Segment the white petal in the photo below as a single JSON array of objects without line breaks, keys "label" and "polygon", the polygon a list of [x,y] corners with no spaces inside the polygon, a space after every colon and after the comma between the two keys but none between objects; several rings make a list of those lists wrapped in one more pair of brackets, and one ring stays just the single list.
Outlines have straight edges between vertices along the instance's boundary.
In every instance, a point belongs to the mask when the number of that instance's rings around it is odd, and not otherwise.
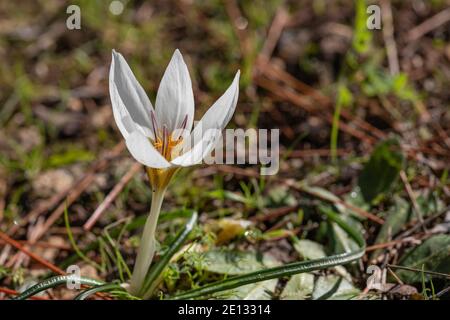
[{"label": "white petal", "polygon": [[195,133],[196,129],[205,132],[209,129],[213,128],[217,128],[221,130],[225,128],[233,115],[235,110],[239,94],[239,81],[240,71],[238,71],[234,77],[234,80],[225,92],[206,112],[201,119],[197,124],[194,129],[193,134]]},{"label": "white petal", "polygon": [[125,139],[134,131],[138,130],[146,136],[153,138],[152,126],[149,112],[153,111],[153,107],[147,95],[133,74],[130,68],[121,54],[113,50],[112,55],[112,59],[109,78],[109,86],[113,112],[116,123]]},{"label": "white petal", "polygon": [[223,130],[226,126],[230,120],[234,113],[238,99],[239,91],[239,83],[240,71],[238,71],[232,83],[226,91],[209,109],[204,115],[201,120],[197,123],[191,135],[192,139],[195,141],[199,141],[202,135],[210,129],[216,129]]},{"label": "white petal", "polygon": [[192,166],[200,163],[211,151],[215,145],[216,141],[221,135],[221,130],[215,129],[210,129],[202,135],[200,141],[196,142],[194,146],[190,150],[178,157],[172,160],[171,163],[176,166],[184,166],[182,167]]},{"label": "white petal", "polygon": [[186,115],[188,116],[187,121],[186,128],[189,132],[192,127],[194,112],[194,100],[191,81],[187,67],[179,50],[177,49],[174,53],[161,81],[158,91],[156,101],[156,116],[160,129],[165,124],[171,133],[172,132],[181,126]]},{"label": "white petal", "polygon": [[126,145],[129,151],[136,160],[141,163],[148,167],[155,168],[166,168],[172,166],[153,146],[150,142],[148,138],[138,131],[135,131],[130,134],[126,140]]}]

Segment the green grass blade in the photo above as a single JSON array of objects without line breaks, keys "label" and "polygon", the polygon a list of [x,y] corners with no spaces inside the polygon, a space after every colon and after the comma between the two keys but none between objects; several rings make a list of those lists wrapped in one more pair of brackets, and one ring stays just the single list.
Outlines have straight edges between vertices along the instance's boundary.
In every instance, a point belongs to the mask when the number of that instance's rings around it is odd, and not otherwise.
[{"label": "green grass blade", "polygon": [[119,285],[115,283],[108,283],[106,284],[90,288],[85,290],[79,294],[73,299],[76,300],[84,300],[93,295],[99,292],[103,292],[113,290],[126,290]]},{"label": "green grass blade", "polygon": [[67,206],[66,204],[64,211],[64,220],[67,233],[70,242],[72,247],[77,255],[84,261],[92,266],[98,270],[103,271],[102,267],[90,259],[81,251],[77,245],[72,233],[69,221],[68,214]]},{"label": "green grass blade", "polygon": [[[23,292],[19,295],[12,299],[15,300],[24,300],[28,298],[37,294],[38,293],[57,286],[63,284],[65,284],[69,281],[73,281],[74,275],[62,275],[58,276],[55,276],[45,280],[31,287]],[[89,278],[80,277],[76,279],[79,280],[80,284],[84,285],[97,286],[102,285],[105,283]]]},{"label": "green grass blade", "polygon": [[197,212],[193,212],[191,217],[169,246],[168,250],[166,252],[157,263],[152,266],[147,274],[143,285],[141,291],[141,293],[144,298],[148,298],[153,292],[155,286],[155,282],[164,269],[170,261],[171,258],[178,252],[185,242],[187,238],[193,229],[197,221],[198,217]]}]

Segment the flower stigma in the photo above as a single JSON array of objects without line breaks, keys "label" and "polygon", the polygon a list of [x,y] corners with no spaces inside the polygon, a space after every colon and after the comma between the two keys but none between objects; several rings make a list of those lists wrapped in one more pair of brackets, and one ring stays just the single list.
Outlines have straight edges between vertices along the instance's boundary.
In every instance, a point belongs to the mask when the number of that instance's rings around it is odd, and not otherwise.
[{"label": "flower stigma", "polygon": [[[159,128],[154,112],[151,110],[151,118],[154,140],[150,139],[152,144],[168,162],[182,154],[181,142],[183,141],[183,132],[186,128],[188,117],[186,114],[181,124],[180,128],[174,131],[180,130],[180,134],[178,134],[176,138],[174,132],[170,133],[166,125],[163,125],[162,129]],[[157,189],[165,189],[178,168],[159,169],[147,167],[146,170],[154,192]]]}]

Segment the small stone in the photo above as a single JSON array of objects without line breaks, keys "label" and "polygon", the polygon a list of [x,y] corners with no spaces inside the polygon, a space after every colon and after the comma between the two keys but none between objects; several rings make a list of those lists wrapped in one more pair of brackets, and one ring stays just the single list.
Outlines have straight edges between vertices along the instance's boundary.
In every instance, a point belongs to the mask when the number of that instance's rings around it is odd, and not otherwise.
[{"label": "small stone", "polygon": [[18,141],[22,148],[26,151],[30,151],[35,147],[41,144],[42,143],[42,139],[39,130],[35,127],[26,127],[28,128],[23,128],[18,131],[17,136]]},{"label": "small stone", "polygon": [[41,197],[48,197],[55,194],[63,191],[71,187],[74,182],[74,178],[67,170],[61,169],[57,169],[55,170],[50,170],[42,173],[32,182],[33,189],[36,194]]}]

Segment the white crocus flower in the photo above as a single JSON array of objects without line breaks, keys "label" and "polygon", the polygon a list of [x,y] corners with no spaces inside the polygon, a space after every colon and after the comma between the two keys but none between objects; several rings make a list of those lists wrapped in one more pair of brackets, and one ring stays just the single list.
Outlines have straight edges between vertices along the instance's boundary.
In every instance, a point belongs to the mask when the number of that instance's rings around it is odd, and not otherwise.
[{"label": "white crocus flower", "polygon": [[171,178],[178,168],[196,165],[202,161],[211,151],[220,135],[216,134],[223,130],[230,120],[235,110],[238,98],[239,88],[239,70],[231,84],[224,94],[214,103],[192,130],[194,114],[194,100],[191,81],[187,67],[178,48],[174,53],[161,81],[157,94],[155,109],[121,54],[113,50],[109,79],[109,88],[115,122],[125,139],[128,150],[137,161],[145,165],[152,187],[153,195],[150,213],[145,226],[132,277],[130,287],[131,293],[138,295],[143,295],[140,288],[153,258],[155,250],[155,229],[165,191]]},{"label": "white crocus flower", "polygon": [[[196,130],[202,130],[203,138],[194,142],[195,146],[183,154],[178,154],[179,149],[175,148],[183,140],[188,139],[193,124],[194,112],[194,100],[191,81],[187,67],[178,48],[173,55],[160,84],[156,99],[156,105],[154,109],[147,95],[134,76],[130,68],[121,54],[113,50],[109,81],[111,99],[115,121],[125,139],[129,151],[136,160],[148,167],[162,169],[183,166],[191,166],[200,162],[207,151],[202,148],[195,148],[199,143],[212,140],[208,134],[208,129],[221,130],[225,127],[233,115],[237,102],[239,90],[239,70],[227,91],[216,101],[199,122],[192,133],[192,137],[199,138]],[[211,143],[203,143],[204,146],[210,147]]]}]

